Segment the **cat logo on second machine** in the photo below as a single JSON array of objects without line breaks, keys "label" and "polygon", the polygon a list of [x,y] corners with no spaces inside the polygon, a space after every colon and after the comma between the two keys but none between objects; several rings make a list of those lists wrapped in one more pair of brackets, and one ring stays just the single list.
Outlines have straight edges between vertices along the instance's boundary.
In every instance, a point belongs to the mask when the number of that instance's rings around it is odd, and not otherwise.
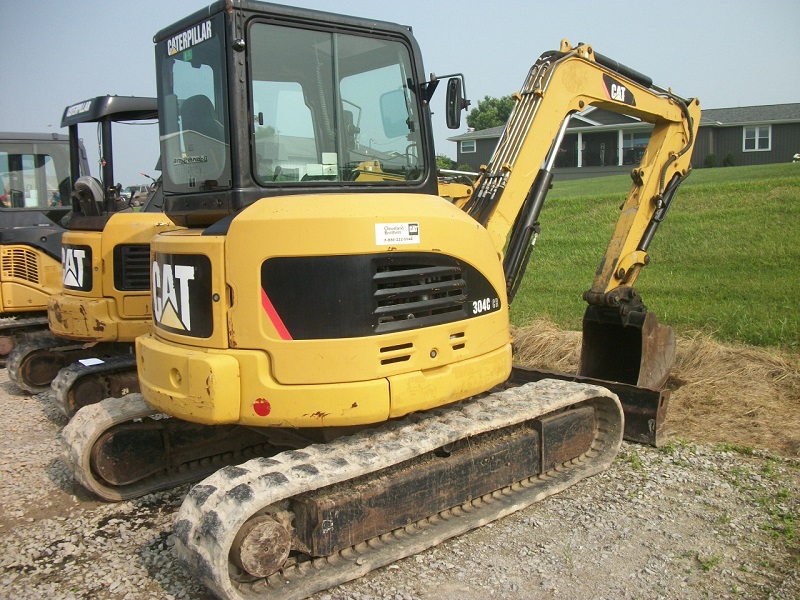
[{"label": "cat logo on second machine", "polygon": [[158,254],[152,264],[151,283],[154,321],[157,326],[166,330],[196,337],[208,337],[213,329],[213,322],[211,312],[210,273],[210,261],[205,255],[172,255]]}]

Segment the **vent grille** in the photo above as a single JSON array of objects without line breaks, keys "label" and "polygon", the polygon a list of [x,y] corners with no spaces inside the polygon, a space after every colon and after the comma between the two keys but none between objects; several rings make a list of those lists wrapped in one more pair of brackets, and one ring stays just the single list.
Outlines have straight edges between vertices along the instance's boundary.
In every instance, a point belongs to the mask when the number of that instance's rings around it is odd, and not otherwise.
[{"label": "vent grille", "polygon": [[381,360],[381,365],[388,365],[402,362],[406,362],[410,360],[413,349],[413,343],[404,343],[393,346],[380,348]]},{"label": "vent grille", "polygon": [[464,332],[461,332],[450,335],[450,340],[453,351],[465,349],[466,345],[466,340]]},{"label": "vent grille", "polygon": [[2,266],[4,278],[14,278],[26,281],[34,284],[38,284],[40,279],[39,265],[37,253],[33,250],[22,248],[12,248],[3,250],[2,257]]},{"label": "vent grille", "polygon": [[376,332],[386,332],[408,329],[452,320],[463,313],[467,295],[467,288],[460,265],[400,265],[395,264],[379,266],[373,278],[375,308],[374,315],[377,319]]},{"label": "vent grille", "polygon": [[132,244],[115,246],[115,287],[122,291],[148,291],[150,287],[150,249],[148,244]]}]

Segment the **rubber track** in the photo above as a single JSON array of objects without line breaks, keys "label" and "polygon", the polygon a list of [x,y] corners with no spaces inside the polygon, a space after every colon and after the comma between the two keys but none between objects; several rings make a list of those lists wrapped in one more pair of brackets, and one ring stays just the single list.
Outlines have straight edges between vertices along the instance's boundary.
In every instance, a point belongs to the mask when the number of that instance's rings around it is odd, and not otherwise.
[{"label": "rubber track", "polygon": [[44,386],[37,386],[21,379],[20,374],[20,367],[25,358],[37,351],[47,349],[57,351],[63,348],[69,348],[82,347],[72,342],[55,336],[48,331],[37,335],[34,339],[20,343],[9,354],[7,358],[7,370],[10,380],[12,381],[22,389],[30,393],[39,393],[50,389],[50,385]]},{"label": "rubber track", "polygon": [[119,487],[108,485],[100,479],[96,478],[91,467],[91,452],[94,444],[106,431],[115,425],[149,417],[171,418],[157,412],[140,393],[132,393],[120,398],[107,398],[98,403],[82,407],[62,431],[62,443],[65,451],[64,457],[75,479],[85,488],[105,501],[121,501],[139,497],[149,493],[167,489],[186,483],[197,481],[233,462],[243,461],[263,453],[268,445],[254,447],[236,453],[229,451],[222,455],[203,457],[157,473],[131,484]]},{"label": "rubber track", "polygon": [[[176,547],[181,560],[219,597],[229,599],[254,599],[289,600],[303,597],[361,576],[370,571],[433,546],[445,540],[526,507],[610,466],[622,440],[624,414],[616,395],[601,387],[564,381],[544,380],[390,422],[377,430],[298,450],[285,452],[268,459],[255,459],[236,467],[227,467],[194,486],[182,504],[175,527]],[[597,408],[598,432],[590,450],[582,457],[454,509],[447,510],[415,524],[343,550],[331,556],[305,561],[269,577],[252,583],[239,583],[230,578],[228,556],[236,533],[247,520],[261,510],[307,491],[322,488],[387,468],[463,438],[503,428],[590,400]]]},{"label": "rubber track", "polygon": [[117,356],[106,357],[101,364],[87,366],[77,362],[61,369],[51,385],[56,406],[67,418],[72,418],[75,414],[70,405],[68,396],[70,391],[79,379],[86,376],[108,373],[114,373],[125,370],[136,370],[136,355],[131,353]]},{"label": "rubber track", "polygon": [[48,318],[46,314],[42,316],[38,317],[30,317],[22,318],[14,317],[0,318],[0,332],[4,332],[8,330],[23,329],[30,327],[38,327],[43,326],[47,332]]}]

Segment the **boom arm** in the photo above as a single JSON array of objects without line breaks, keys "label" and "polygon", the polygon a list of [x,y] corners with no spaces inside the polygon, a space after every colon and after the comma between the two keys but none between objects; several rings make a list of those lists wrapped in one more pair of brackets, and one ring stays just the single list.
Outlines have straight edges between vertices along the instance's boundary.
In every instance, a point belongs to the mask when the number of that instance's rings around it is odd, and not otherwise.
[{"label": "boom arm", "polygon": [[509,232],[513,232],[503,261],[510,302],[524,272],[531,246],[538,231],[538,217],[552,178],[551,169],[571,115],[592,105],[614,112],[636,117],[655,125],[640,166],[631,172],[633,181],[614,232],[590,290],[584,297],[591,304],[609,304],[608,294],[621,286],[631,286],[648,259],[647,248],[679,184],[689,174],[691,153],[700,119],[698,100],[686,101],[667,91],[656,88],[649,78],[593,52],[588,44],[573,48],[563,39],[560,51],[543,55],[532,67],[521,91],[515,95],[515,106],[494,154],[465,210],[488,229],[499,254],[503,252]]}]

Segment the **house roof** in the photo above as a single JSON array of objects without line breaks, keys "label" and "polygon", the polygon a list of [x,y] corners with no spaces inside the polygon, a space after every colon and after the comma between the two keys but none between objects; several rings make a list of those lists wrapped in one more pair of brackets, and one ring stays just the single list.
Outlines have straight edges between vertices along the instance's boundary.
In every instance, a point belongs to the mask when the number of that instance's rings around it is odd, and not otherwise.
[{"label": "house roof", "polygon": [[489,128],[477,131],[473,130],[460,134],[456,136],[447,138],[450,141],[474,140],[488,138],[500,138],[505,126],[499,126],[497,127]]},{"label": "house roof", "polygon": [[[783,104],[711,109],[703,109],[700,125],[712,127],[741,126],[747,124],[762,124],[800,122],[800,103]],[[643,123],[637,119],[590,106],[589,110],[576,114],[567,130],[590,129],[626,128]],[[470,131],[447,139],[450,141],[476,140],[490,138],[499,138],[502,133],[504,126],[475,131]]]},{"label": "house roof", "polygon": [[759,124],[789,122],[800,122],[800,103],[782,104],[712,109],[702,109],[701,126],[734,126],[752,123]]}]

